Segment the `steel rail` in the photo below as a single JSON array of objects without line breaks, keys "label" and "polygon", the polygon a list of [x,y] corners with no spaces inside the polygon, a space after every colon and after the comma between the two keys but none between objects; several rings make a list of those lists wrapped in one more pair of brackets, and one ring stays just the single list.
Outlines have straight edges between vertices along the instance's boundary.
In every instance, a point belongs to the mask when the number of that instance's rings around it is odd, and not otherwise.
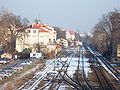
[{"label": "steel rail", "polygon": [[[103,63],[105,66],[102,65],[104,68],[107,68],[106,70],[109,70],[110,73],[113,75],[113,77],[116,79],[116,81],[120,83],[120,79],[116,74],[114,71],[116,71],[113,67],[111,67],[111,65],[110,64],[106,64],[106,62],[105,62],[106,60],[102,60],[99,56],[95,57],[96,54],[95,51],[92,51],[92,49],[90,49],[88,46],[87,48],[93,54],[95,58],[97,58],[97,59],[100,63]],[[113,68],[114,69],[114,71],[111,68]],[[119,73],[118,73],[119,76]],[[111,67],[111,68],[110,67]]]},{"label": "steel rail", "polygon": [[[102,66],[98,61],[97,64],[96,64],[98,69],[100,69],[99,71],[100,71],[103,77],[110,88],[108,89],[112,90],[116,90],[115,89],[111,82],[108,78],[103,71],[103,67]],[[97,61],[96,59],[95,61]],[[99,67],[100,68],[98,68],[98,67]]]},{"label": "steel rail", "polygon": [[[99,58],[94,57],[93,61],[94,59],[94,65],[95,63],[96,67],[99,71],[106,82],[109,87],[109,90],[115,90],[115,89],[109,79],[108,79],[103,71],[103,68],[101,67],[103,67],[99,61],[97,59]],[[99,83],[100,81],[100,85],[101,85],[103,90],[105,89],[104,85],[102,85],[102,81],[101,81],[99,76],[95,68],[93,67],[95,73],[98,78]],[[96,54],[96,53],[95,52],[95,54]]]},{"label": "steel rail", "polygon": [[[19,88],[16,90],[22,90],[23,89],[30,90],[35,87],[38,83],[39,82],[44,78],[46,73],[52,68],[54,67],[54,63],[53,62],[49,64],[49,66],[48,66],[42,71],[45,73],[41,73],[41,72],[37,75],[36,75],[30,80]],[[52,63],[52,66],[50,66],[51,65]],[[34,82],[33,83],[33,81],[34,81]]]},{"label": "steel rail", "polygon": [[[73,83],[74,84],[78,85],[80,89],[85,90],[81,83],[79,81],[77,77],[77,81],[76,81],[67,74],[67,72],[68,66],[64,72],[64,75],[66,75],[68,79],[69,78]],[[77,68],[79,65],[78,63]],[[74,52],[74,54],[75,54],[75,53]],[[72,58],[71,59],[72,61]],[[70,62],[69,63],[70,65]],[[77,74],[77,76],[78,76],[78,75]]]},{"label": "steel rail", "polygon": [[98,80],[102,90],[104,90],[104,87],[100,78],[94,66],[93,69]]},{"label": "steel rail", "polygon": [[[60,87],[60,83],[58,82],[56,85],[54,85],[54,82],[52,82],[52,80],[55,81],[59,74],[59,73],[55,76],[55,78],[52,78],[51,83],[45,87],[42,88],[46,88],[46,87],[49,86],[48,90],[51,88],[52,88],[52,85],[54,87],[57,86],[58,83]],[[72,55],[71,55],[66,59],[66,62],[64,64],[61,59],[62,57],[60,57],[60,59],[58,60],[62,64],[62,66],[60,70],[62,70],[65,64],[67,63],[68,60]],[[59,89],[59,87],[56,88]],[[54,85],[54,86],[53,85]],[[40,89],[41,90],[41,89]]]},{"label": "steel rail", "polygon": [[82,66],[83,78],[86,84],[89,89],[90,90],[94,90],[88,82],[85,75],[84,64],[84,60],[83,53],[83,49],[81,53],[82,62]]},{"label": "steel rail", "polygon": [[[80,86],[79,88],[78,83],[76,85],[76,82],[71,78],[69,76],[68,79],[72,81],[71,82],[65,79],[68,78],[64,76],[66,75],[67,76],[68,76],[66,72],[67,72],[68,67],[66,67],[66,68],[63,75],[62,76],[61,72],[59,72],[61,77],[62,77],[64,81],[68,83],[68,84],[72,86],[78,90],[80,90]],[[70,60],[68,64],[69,65],[70,65],[70,61],[71,61],[74,54],[73,52],[71,59],[70,57]],[[62,69],[64,66],[64,64],[62,62],[63,66]],[[69,59],[68,57],[67,61]]]}]

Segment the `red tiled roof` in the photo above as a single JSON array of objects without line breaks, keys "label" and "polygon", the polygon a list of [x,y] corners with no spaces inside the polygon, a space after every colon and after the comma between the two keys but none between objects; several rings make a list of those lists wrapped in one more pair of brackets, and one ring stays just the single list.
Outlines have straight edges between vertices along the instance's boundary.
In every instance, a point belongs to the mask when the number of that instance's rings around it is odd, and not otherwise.
[{"label": "red tiled roof", "polygon": [[68,31],[70,35],[75,35],[75,32],[73,31]]},{"label": "red tiled roof", "polygon": [[[32,28],[39,29],[40,32],[48,32],[53,30],[48,26],[44,24],[32,24]],[[53,33],[56,34],[55,30]]]},{"label": "red tiled roof", "polygon": [[74,35],[76,34],[72,31],[69,31],[70,35]]},{"label": "red tiled roof", "polygon": [[32,28],[39,29],[40,32],[50,32],[47,30],[52,30],[50,29],[45,25],[43,24],[32,24]]},{"label": "red tiled roof", "polygon": [[39,31],[42,32],[49,32],[49,31],[42,28],[39,28]]},{"label": "red tiled roof", "polygon": [[44,24],[32,24],[32,28],[35,28],[46,27]]}]

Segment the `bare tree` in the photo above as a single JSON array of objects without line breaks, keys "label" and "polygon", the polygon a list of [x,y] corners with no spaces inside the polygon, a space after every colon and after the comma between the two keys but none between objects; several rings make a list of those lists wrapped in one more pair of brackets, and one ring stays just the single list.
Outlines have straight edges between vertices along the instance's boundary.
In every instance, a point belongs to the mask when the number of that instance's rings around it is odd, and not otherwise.
[{"label": "bare tree", "polygon": [[13,13],[6,9],[1,9],[0,16],[0,31],[3,31],[1,32],[0,33],[2,37],[1,36],[2,40],[1,38],[1,43],[0,44],[3,44],[1,45],[5,44],[7,48],[8,52],[13,52],[15,49],[16,38],[19,36],[20,38],[20,33],[23,32],[24,32],[24,31],[28,26],[28,24],[26,23],[29,23],[24,20],[26,19],[23,19],[23,22],[20,16],[17,16],[13,14]]},{"label": "bare tree", "polygon": [[107,37],[106,39],[106,34],[102,31],[101,31],[99,27],[96,26],[94,29],[96,30],[93,32],[92,43],[94,46],[94,47],[98,49],[102,54],[107,51],[106,43]]},{"label": "bare tree", "polygon": [[106,34],[109,39],[108,41],[109,47],[109,52],[111,53],[111,57],[115,57],[116,55],[117,44],[119,43],[120,35],[119,36],[120,30],[120,12],[118,10],[114,10],[116,11],[113,11],[109,13],[107,14],[109,15],[104,15],[101,22],[101,30],[103,30]]},{"label": "bare tree", "polygon": [[[103,36],[105,36],[104,39],[101,39],[103,44],[105,40],[105,47],[107,47],[108,52],[109,52],[111,57],[115,57],[116,55],[117,44],[120,42],[119,39],[120,41],[120,33],[119,35],[120,31],[120,12],[118,10],[114,10],[114,11],[107,13],[109,14],[103,15],[103,16],[101,20],[100,20],[98,24],[95,25],[94,31],[94,36],[98,36],[102,33],[97,32],[99,33],[95,34],[95,31],[96,33],[98,29],[100,31],[105,34],[107,34]],[[100,41],[98,39],[100,38],[95,38],[95,37],[93,38],[97,39],[96,42],[97,40]]]},{"label": "bare tree", "polygon": [[54,29],[57,33],[57,39],[62,38],[66,39],[65,32],[65,31],[58,27],[53,27]]}]

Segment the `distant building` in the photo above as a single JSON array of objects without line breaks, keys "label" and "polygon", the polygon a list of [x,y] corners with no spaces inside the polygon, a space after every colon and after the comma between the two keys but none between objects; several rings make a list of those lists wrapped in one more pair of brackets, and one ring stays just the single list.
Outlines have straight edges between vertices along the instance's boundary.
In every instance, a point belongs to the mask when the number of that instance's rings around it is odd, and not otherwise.
[{"label": "distant building", "polygon": [[58,40],[57,38],[57,43],[58,43],[65,47],[66,49],[68,46],[68,41],[66,39],[60,38]]},{"label": "distant building", "polygon": [[80,38],[81,37],[85,37],[86,35],[86,33],[79,33]]},{"label": "distant building", "polygon": [[117,45],[117,50],[116,51],[117,53],[116,54],[117,56],[113,58],[112,57],[112,61],[118,63],[116,62],[120,63],[120,44]]},{"label": "distant building", "polygon": [[26,32],[29,34],[27,36],[23,34],[22,39],[23,40],[17,39],[16,42],[16,50],[20,52],[24,49],[27,48],[31,48],[33,52],[36,44],[45,45],[53,44],[56,40],[56,34],[57,34],[55,30],[53,30],[55,29],[47,25],[43,24],[33,24],[32,23],[31,28],[26,29]]},{"label": "distant building", "polygon": [[75,38],[75,32],[73,31],[66,31],[66,39],[69,40],[74,40]]},{"label": "distant building", "polygon": [[120,59],[120,44],[118,44],[117,47],[117,57],[119,57]]}]

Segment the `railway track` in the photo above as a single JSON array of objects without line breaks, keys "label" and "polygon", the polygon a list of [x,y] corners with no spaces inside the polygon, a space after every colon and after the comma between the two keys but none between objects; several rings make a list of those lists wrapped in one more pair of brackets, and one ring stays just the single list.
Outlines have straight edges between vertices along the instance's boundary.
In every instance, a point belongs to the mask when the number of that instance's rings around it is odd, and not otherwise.
[{"label": "railway track", "polygon": [[[92,85],[93,82],[89,80],[87,76],[86,78],[85,69],[85,64],[83,50],[79,50],[79,51],[74,50],[69,53],[65,53],[62,55],[57,60],[57,62],[61,63],[61,66],[59,70],[57,71],[58,73],[54,75],[54,76],[47,80],[44,79],[47,77],[47,73],[54,67],[55,63],[54,61],[49,64],[44,70],[40,72],[36,75],[30,80],[18,89],[16,90],[62,90],[60,89],[63,85],[68,86],[73,90],[114,90],[116,89],[111,81],[106,75],[107,72],[104,66],[102,64],[103,62],[102,59],[100,63],[100,59],[101,59],[96,52],[95,54],[94,52],[94,56],[98,56],[93,59],[94,61],[94,63],[90,64],[91,70],[92,70],[97,81],[97,86]],[[72,61],[74,61],[74,56],[76,60],[75,65],[72,69],[74,69],[72,73],[72,75],[68,73],[71,66]],[[78,57],[75,57],[76,54],[78,54]],[[114,73],[120,73],[115,71],[114,71]],[[65,57],[64,60],[63,59],[62,61],[63,57]],[[82,78],[79,77],[80,74]],[[88,47],[87,50],[89,50]],[[108,64],[103,64],[106,65]],[[79,71],[81,70],[82,72]],[[98,59],[99,57],[99,61]],[[114,70],[113,68],[112,70]],[[109,67],[110,69],[110,66]]]},{"label": "railway track", "polygon": [[[67,85],[70,85],[76,89],[79,90],[81,89],[79,87],[77,83],[76,85],[76,81],[75,81],[70,77],[69,76],[67,73],[67,70],[69,66],[71,61],[74,54],[72,54],[71,57],[66,60],[67,67],[64,66],[66,65],[62,63],[63,67],[61,69],[65,68],[64,69],[64,72],[59,72],[60,75],[65,82],[69,84]],[[57,90],[59,89],[58,87]],[[60,85],[59,86],[60,88]]]},{"label": "railway track", "polygon": [[117,80],[116,81],[120,83],[120,77],[117,75],[120,75],[120,72],[115,69],[102,55],[96,51],[94,51],[90,48],[88,46],[88,49],[94,56],[102,65],[112,76],[115,76],[113,77]]},{"label": "railway track", "polygon": [[[101,75],[99,75],[98,74],[99,78],[101,76],[101,78],[103,78],[101,81],[102,85],[103,84],[102,87],[103,85],[103,89],[115,90],[114,85],[113,87],[112,83],[105,74],[104,72],[105,72],[104,68],[102,66],[99,62],[97,62],[96,58],[95,60],[95,64],[97,68],[97,72],[96,70],[97,73],[99,71]],[[105,82],[106,83],[102,83],[104,80]],[[105,86],[105,87],[104,88],[104,86]]]},{"label": "railway track", "polygon": [[[60,73],[61,76],[65,81],[76,89],[79,90],[82,88],[81,84],[76,81],[67,74],[68,67],[66,67],[66,68],[63,75],[61,74]],[[70,63],[72,59],[73,58],[71,58],[68,64],[69,66],[70,64]]]},{"label": "railway track", "polygon": [[[74,80],[73,78],[70,77],[70,76],[67,74],[67,70],[68,70],[70,64],[72,59],[74,55],[74,53],[70,55],[70,57],[66,58],[66,61],[63,63],[62,60],[60,60],[61,63],[62,64],[61,70],[59,71],[59,74],[63,81],[64,80],[64,82],[66,82],[70,86],[73,88],[78,90],[82,90],[77,81]],[[54,85],[54,88],[56,86],[56,90],[59,90],[60,86],[61,86],[61,82],[56,83],[56,85]],[[49,88],[48,90],[53,90]],[[64,69],[64,71],[62,71]],[[77,67],[77,66],[76,67]],[[61,72],[62,71],[62,72]],[[52,84],[53,85],[53,84]]]},{"label": "railway track", "polygon": [[[108,61],[104,59],[101,55],[100,53],[99,55],[99,53],[95,51],[96,52],[93,51],[89,48],[86,49],[89,50],[90,54],[91,52],[93,56],[94,56],[92,60],[93,61],[95,62],[91,65],[91,67],[95,74],[97,79],[98,79],[99,84],[101,88],[100,90],[102,89],[103,90],[107,90],[105,89],[110,90],[116,90],[117,86],[119,88],[120,87],[119,78],[120,77],[116,76],[116,72],[118,75],[119,73],[115,68],[110,65],[110,63],[106,62]],[[106,73],[111,74],[112,78],[113,78],[115,79],[114,83],[113,80],[112,82],[110,78],[106,76]]]},{"label": "railway track", "polygon": [[[58,90],[61,84],[60,78],[58,81],[57,78],[60,77],[61,73],[62,72],[58,72],[61,71],[64,69],[64,71],[66,67],[65,66],[67,63],[67,66],[69,61],[70,63],[69,58],[73,57],[72,56],[71,54],[69,57],[67,57],[64,63],[62,62],[61,58],[58,60],[62,65],[61,69],[57,72],[59,73],[49,81],[51,82],[50,85],[48,81],[47,84],[45,86],[41,87],[39,87],[41,88],[37,90],[40,90],[48,88],[46,89],[49,90],[53,90],[53,88],[57,88],[55,89]],[[61,78],[62,78],[62,77],[61,76]],[[56,83],[56,81],[57,81],[57,82]]]},{"label": "railway track", "polygon": [[34,90],[37,86],[43,79],[44,78],[45,78],[48,71],[54,67],[54,62],[50,62],[52,63],[49,63],[47,67],[43,70],[41,71],[37,74],[31,79],[19,88],[16,90]]},{"label": "railway track", "polygon": [[[69,84],[75,88],[75,89],[80,90],[93,90],[91,86],[90,86],[85,78],[84,71],[84,64],[83,64],[82,63],[83,71],[83,75],[84,77],[83,78],[86,84],[87,85],[82,84],[81,81],[78,76],[79,76],[79,70],[80,66],[79,68],[80,61],[80,57],[81,59],[80,54],[80,49],[79,52],[78,62],[76,66],[75,79],[75,80],[68,75],[67,72],[68,67],[67,66],[65,73],[64,71],[64,75],[61,75],[64,80]],[[81,54],[81,56],[82,56],[82,55]],[[83,60],[83,59],[82,58],[82,60]],[[83,62],[84,63],[84,60]],[[65,80],[65,79],[66,79],[67,80]]]},{"label": "railway track", "polygon": [[83,49],[81,53],[82,65],[82,74],[84,75],[82,75],[85,83],[87,87],[88,90],[94,90],[92,86],[90,84],[86,77],[84,68],[85,68],[84,64],[84,60]]}]

